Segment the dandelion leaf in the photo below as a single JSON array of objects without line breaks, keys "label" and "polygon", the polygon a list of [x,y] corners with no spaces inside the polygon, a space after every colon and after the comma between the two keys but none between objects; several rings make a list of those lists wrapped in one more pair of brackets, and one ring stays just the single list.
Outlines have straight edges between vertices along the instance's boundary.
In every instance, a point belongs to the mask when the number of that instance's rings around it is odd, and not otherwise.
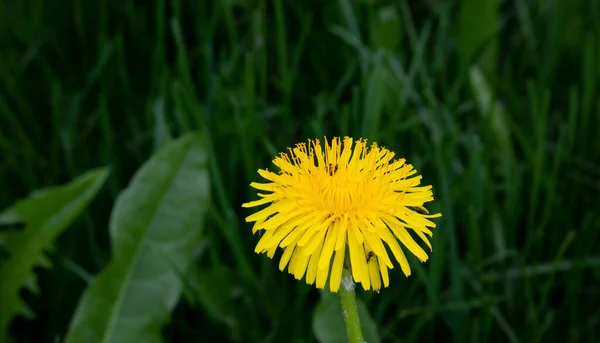
[{"label": "dandelion leaf", "polygon": [[189,268],[196,249],[201,242],[201,231],[209,195],[209,177],[207,167],[207,153],[203,139],[197,135],[188,135],[167,144],[137,171],[128,187],[119,195],[110,218],[110,236],[113,255],[110,263],[96,278],[81,297],[65,339],[65,343],[125,342],[130,343],[137,342],[152,343],[161,341],[161,329],[167,321],[183,290],[182,274]]},{"label": "dandelion leaf", "polygon": [[[9,227],[2,230],[0,248],[5,256],[0,263],[0,341],[7,341],[9,323],[14,316],[21,315],[30,318],[35,317],[19,296],[20,289],[25,288],[35,294],[39,292],[34,267],[51,268],[51,263],[46,253],[52,250],[52,243],[77,217],[96,194],[103,184],[108,174],[106,169],[102,168],[88,172],[68,184],[49,188],[32,193],[29,198],[17,202],[0,214],[0,225]],[[21,225],[21,228],[12,228],[16,225]]]}]

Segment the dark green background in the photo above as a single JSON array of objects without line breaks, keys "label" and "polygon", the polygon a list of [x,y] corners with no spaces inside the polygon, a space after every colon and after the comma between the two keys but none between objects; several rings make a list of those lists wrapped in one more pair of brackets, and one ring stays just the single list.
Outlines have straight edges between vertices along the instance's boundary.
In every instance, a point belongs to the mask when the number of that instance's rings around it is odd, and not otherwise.
[{"label": "dark green background", "polygon": [[[38,318],[13,320],[12,333],[16,342],[53,342],[64,335],[85,283],[73,270],[78,267],[95,276],[110,260],[107,224],[114,199],[135,171],[169,137],[197,130],[203,131],[216,151],[211,163],[212,199],[205,230],[205,251],[197,264],[215,273],[202,290],[205,297],[218,300],[216,310],[181,300],[164,332],[167,342],[315,342],[312,322],[319,291],[277,270],[277,263],[252,253],[257,239],[243,219],[249,212],[239,206],[257,195],[247,184],[258,179],[257,168],[269,167],[274,154],[310,137],[351,135],[375,140],[415,165],[427,184],[433,184],[436,200],[430,208],[443,213],[433,237],[434,252],[426,265],[411,260],[415,273],[407,279],[394,268],[390,287],[377,294],[359,291],[384,342],[591,342],[597,339],[600,316],[600,251],[598,244],[600,229],[600,145],[597,140],[600,129],[600,1],[578,0],[283,1],[241,0],[213,1],[0,1],[0,207],[5,208],[34,189],[64,183],[94,167],[109,165],[112,172],[103,190],[80,219],[59,238],[51,255],[53,269],[39,270],[40,294],[21,293]],[[260,281],[260,291],[242,277],[242,259]]]}]

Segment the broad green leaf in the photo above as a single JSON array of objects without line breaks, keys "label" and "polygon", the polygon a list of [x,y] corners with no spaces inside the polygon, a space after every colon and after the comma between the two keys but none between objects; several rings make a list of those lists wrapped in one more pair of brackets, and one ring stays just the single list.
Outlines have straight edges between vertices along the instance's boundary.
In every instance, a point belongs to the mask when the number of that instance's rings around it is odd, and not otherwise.
[{"label": "broad green leaf", "polygon": [[206,165],[207,157],[204,141],[198,135],[187,135],[168,144],[156,155],[143,165],[133,178],[127,189],[120,194],[111,215],[110,230],[113,259],[89,287],[82,297],[70,324],[65,343],[125,342],[130,343],[136,342],[151,343],[161,341],[161,329],[168,319],[181,294],[183,288],[181,275],[188,269],[196,248],[200,243],[205,212],[209,198],[209,177]]},{"label": "broad green leaf", "polygon": [[[348,343],[345,325],[342,313],[341,301],[339,295],[325,290],[321,292],[321,297],[314,314],[313,321],[313,332],[320,343]],[[380,339],[377,330],[377,326],[370,315],[366,306],[361,300],[357,298],[357,302],[358,312],[365,341],[369,343],[379,343]]]},{"label": "broad green leaf", "polygon": [[7,251],[9,257],[0,267],[0,339],[6,335],[10,321],[17,314],[29,316],[33,315],[19,297],[19,291],[22,287],[26,287],[35,293],[37,286],[33,269],[37,267],[50,267],[50,263],[44,252],[51,250],[53,241],[72,223],[101,188],[108,174],[107,170],[103,168],[91,171],[83,175],[66,185],[54,187],[32,193],[29,198],[18,202],[0,214],[0,223],[8,225],[23,223],[25,227],[19,230],[11,230],[2,234],[3,245],[2,249]]}]

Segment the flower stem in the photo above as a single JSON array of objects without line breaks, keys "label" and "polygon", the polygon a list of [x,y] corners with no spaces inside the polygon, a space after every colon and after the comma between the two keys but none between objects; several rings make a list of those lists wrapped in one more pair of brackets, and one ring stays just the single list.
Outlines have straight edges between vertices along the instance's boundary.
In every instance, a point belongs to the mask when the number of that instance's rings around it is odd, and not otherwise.
[{"label": "flower stem", "polygon": [[349,343],[364,343],[362,331],[359,318],[354,287],[355,285],[349,272],[344,267],[341,285],[339,292],[341,300],[342,310],[346,328]]}]

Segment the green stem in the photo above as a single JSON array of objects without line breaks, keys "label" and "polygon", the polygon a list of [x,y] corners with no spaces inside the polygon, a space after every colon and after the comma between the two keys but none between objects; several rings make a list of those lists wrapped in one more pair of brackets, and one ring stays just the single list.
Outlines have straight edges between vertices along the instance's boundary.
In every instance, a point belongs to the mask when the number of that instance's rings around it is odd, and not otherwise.
[{"label": "green stem", "polygon": [[355,285],[349,272],[344,267],[342,279],[339,291],[344,319],[349,343],[364,343],[362,331],[359,318],[354,287]]}]

